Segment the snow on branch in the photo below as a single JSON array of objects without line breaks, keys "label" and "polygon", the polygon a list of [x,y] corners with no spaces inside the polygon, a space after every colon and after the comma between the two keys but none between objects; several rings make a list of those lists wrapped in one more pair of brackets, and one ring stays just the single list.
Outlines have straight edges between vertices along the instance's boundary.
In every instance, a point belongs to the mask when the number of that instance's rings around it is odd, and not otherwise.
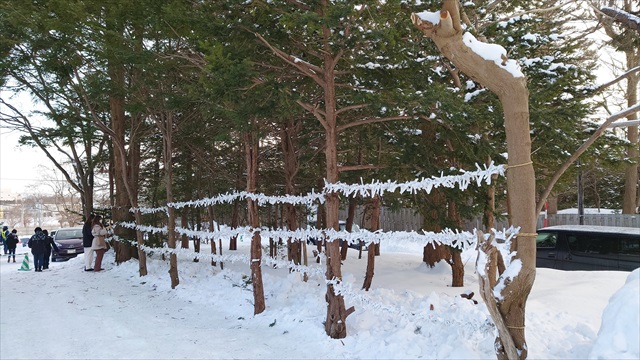
[{"label": "snow on branch", "polygon": [[471,33],[467,32],[463,36],[463,42],[474,52],[486,60],[492,61],[499,67],[507,71],[513,75],[513,77],[524,77],[524,74],[521,72],[520,67],[516,61],[508,59],[506,49],[500,45],[480,42]]},{"label": "snow on branch", "polygon": [[600,11],[606,15],[610,17],[616,22],[629,29],[636,31],[640,33],[640,17],[616,8],[608,7],[603,7]]}]

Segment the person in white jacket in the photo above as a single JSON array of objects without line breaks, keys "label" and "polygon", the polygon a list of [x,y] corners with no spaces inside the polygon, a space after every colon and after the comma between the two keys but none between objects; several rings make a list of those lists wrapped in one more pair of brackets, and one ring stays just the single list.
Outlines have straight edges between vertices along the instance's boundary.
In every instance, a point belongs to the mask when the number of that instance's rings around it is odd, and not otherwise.
[{"label": "person in white jacket", "polygon": [[102,270],[101,265],[104,253],[105,253],[107,248],[105,238],[109,233],[107,229],[103,226],[101,221],[102,219],[101,215],[96,215],[92,223],[92,235],[94,236],[92,244],[92,249],[96,255],[95,264],[93,268],[93,272],[98,272]]}]

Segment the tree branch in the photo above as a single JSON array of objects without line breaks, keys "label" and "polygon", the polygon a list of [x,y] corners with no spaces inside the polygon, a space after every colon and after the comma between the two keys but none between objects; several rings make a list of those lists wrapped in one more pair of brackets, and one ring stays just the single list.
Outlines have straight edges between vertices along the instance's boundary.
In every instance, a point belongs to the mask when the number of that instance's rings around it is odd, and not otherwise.
[{"label": "tree branch", "polygon": [[377,118],[372,118],[360,120],[348,123],[344,125],[336,127],[337,132],[340,132],[346,129],[353,127],[362,125],[382,122],[400,120],[405,120],[415,118],[412,116],[395,116],[397,117]]},{"label": "tree branch", "polygon": [[595,90],[595,92],[600,92],[609,87],[623,80],[628,78],[635,73],[640,71],[640,66],[631,69],[614,79],[604,84],[598,86]]},{"label": "tree branch", "polygon": [[324,116],[324,112],[317,107],[312,105],[308,103],[303,102],[300,100],[296,100],[296,103],[314,115],[319,121],[325,130],[329,129],[328,128],[328,124]]},{"label": "tree branch", "polygon": [[360,109],[369,106],[369,104],[356,104],[358,105],[353,105],[344,107],[338,110],[336,110],[336,115],[338,115],[344,112],[351,110]]},{"label": "tree branch", "polygon": [[600,12],[611,18],[615,22],[620,24],[628,29],[633,30],[640,33],[640,17],[636,16],[625,11],[609,7],[604,7],[600,9]]},{"label": "tree branch", "polygon": [[573,155],[568,158],[559,169],[555,172],[546,188],[541,195],[536,207],[536,214],[540,213],[546,201],[554,186],[564,172],[568,169],[571,164],[577,160],[579,156],[601,136],[610,124],[619,119],[640,111],[640,103],[639,103],[625,110],[612,115],[597,129],[595,133],[580,146]]},{"label": "tree branch", "polygon": [[346,171],[363,170],[380,169],[388,167],[385,165],[351,165],[349,166],[338,166],[338,170],[339,172]]},{"label": "tree branch", "polygon": [[[14,117],[15,121],[20,123],[22,128],[26,130],[39,148],[44,152],[46,156],[63,175],[68,183],[80,194],[84,194],[83,188],[73,181],[70,175],[53,156],[45,145],[40,139],[39,135],[32,126],[28,118],[12,105],[6,102],[4,99],[0,98],[0,102],[13,111],[18,116]],[[56,148],[60,149],[58,145],[54,144]],[[19,118],[23,121],[17,120]],[[64,154],[68,157],[70,155]]]},{"label": "tree branch", "polygon": [[256,37],[263,43],[278,57],[290,65],[294,67],[304,74],[310,77],[324,88],[326,85],[322,78],[319,74],[323,74],[323,70],[319,67],[312,64],[296,57],[286,53],[283,51],[274,47],[263,37],[259,33],[255,33]]}]

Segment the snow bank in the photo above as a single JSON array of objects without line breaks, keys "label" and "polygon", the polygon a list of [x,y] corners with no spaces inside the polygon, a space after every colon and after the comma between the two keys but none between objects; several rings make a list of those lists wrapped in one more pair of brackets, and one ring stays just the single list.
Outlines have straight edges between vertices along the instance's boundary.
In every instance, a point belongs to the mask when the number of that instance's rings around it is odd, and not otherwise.
[{"label": "snow bank", "polygon": [[633,271],[628,277],[624,286],[613,295],[610,300],[603,313],[601,327],[589,357],[592,359],[640,359],[640,329],[638,325],[640,322],[640,268]]}]

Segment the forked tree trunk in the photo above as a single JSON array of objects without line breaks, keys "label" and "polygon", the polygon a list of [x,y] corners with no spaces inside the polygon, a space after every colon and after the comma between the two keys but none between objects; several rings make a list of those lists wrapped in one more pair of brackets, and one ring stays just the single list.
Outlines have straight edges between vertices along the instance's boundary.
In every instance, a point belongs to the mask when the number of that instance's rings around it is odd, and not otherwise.
[{"label": "forked tree trunk", "polygon": [[[249,223],[253,230],[253,235],[251,241],[251,262],[250,267],[252,276],[252,280],[254,300],[254,314],[262,313],[265,309],[265,304],[263,284],[261,269],[262,248],[261,246],[260,223],[258,212],[258,206],[257,202],[247,198]],[[247,168],[247,192],[252,193],[256,191],[257,178],[258,174],[258,155],[259,153],[258,140],[254,132],[244,134],[245,152],[245,156]]]},{"label": "forked tree trunk", "polygon": [[[504,286],[500,292],[501,298],[495,298],[492,294],[487,301],[495,301],[499,320],[494,317],[494,322],[504,321],[506,328],[498,328],[499,334],[496,352],[499,358],[515,357],[525,359],[528,353],[525,338],[525,306],[535,278],[535,258],[536,254],[535,241],[536,222],[535,209],[535,180],[533,166],[531,159],[531,143],[529,127],[528,93],[525,77],[515,71],[508,71],[503,66],[508,63],[505,56],[500,66],[492,60],[486,60],[469,48],[463,41],[457,0],[444,0],[438,24],[434,24],[422,19],[416,14],[412,14],[412,21],[424,34],[433,40],[444,56],[454,63],[457,68],[496,94],[500,100],[504,111],[508,158],[507,190],[509,197],[509,206],[513,224],[521,227],[519,234],[513,241],[512,249],[516,254],[512,262],[520,261],[521,267],[516,276],[499,280]],[[490,280],[494,274],[490,273],[480,281]]]}]

